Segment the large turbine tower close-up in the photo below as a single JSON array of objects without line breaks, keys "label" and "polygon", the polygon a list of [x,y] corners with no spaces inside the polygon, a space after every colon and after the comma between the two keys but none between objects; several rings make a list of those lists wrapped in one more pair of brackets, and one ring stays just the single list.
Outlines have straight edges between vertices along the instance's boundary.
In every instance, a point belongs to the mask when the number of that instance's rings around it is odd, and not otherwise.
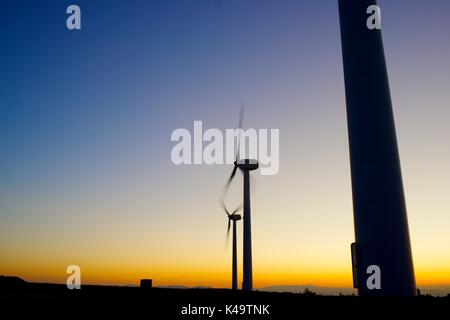
[{"label": "large turbine tower close-up", "polygon": [[[356,241],[352,246],[352,252],[354,284],[360,295],[389,295],[404,296],[415,295],[416,291],[405,200],[389,84],[381,31],[379,28],[369,28],[367,21],[373,9],[379,9],[375,0],[339,0],[339,10],[342,45],[350,154],[355,234]],[[366,284],[371,271],[375,267],[381,274],[381,284],[379,288],[371,288]]]}]

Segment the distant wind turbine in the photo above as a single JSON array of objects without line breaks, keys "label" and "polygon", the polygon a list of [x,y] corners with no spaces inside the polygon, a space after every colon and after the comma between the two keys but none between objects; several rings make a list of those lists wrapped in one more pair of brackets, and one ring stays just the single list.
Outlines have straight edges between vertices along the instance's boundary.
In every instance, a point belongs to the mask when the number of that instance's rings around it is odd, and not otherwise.
[{"label": "distant wind turbine", "polygon": [[236,225],[237,221],[241,220],[241,215],[236,213],[243,207],[241,205],[230,214],[222,200],[222,206],[228,218],[228,222],[226,239],[226,243],[228,244],[229,234],[231,226],[231,221],[233,225],[232,246],[232,288],[234,290],[238,290],[237,258],[237,232]]}]

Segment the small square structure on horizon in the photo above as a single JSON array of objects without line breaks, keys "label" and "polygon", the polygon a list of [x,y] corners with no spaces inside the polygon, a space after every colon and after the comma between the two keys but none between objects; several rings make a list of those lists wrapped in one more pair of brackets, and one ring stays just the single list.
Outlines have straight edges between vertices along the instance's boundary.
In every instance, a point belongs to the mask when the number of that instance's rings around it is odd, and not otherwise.
[{"label": "small square structure on horizon", "polygon": [[152,279],[141,279],[140,282],[140,287],[143,288],[152,288]]}]

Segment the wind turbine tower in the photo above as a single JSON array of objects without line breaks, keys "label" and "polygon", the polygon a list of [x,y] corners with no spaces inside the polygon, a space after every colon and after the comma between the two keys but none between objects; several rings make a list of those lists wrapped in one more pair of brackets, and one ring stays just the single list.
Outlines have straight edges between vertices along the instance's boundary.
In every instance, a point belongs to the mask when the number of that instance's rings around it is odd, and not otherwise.
[{"label": "wind turbine tower", "polygon": [[250,184],[250,171],[258,169],[258,162],[254,160],[245,159],[245,160],[238,161],[237,165],[243,173],[243,191],[244,195],[243,218],[243,282],[242,287],[244,291],[253,291],[252,263],[252,251],[251,228],[251,217]]}]

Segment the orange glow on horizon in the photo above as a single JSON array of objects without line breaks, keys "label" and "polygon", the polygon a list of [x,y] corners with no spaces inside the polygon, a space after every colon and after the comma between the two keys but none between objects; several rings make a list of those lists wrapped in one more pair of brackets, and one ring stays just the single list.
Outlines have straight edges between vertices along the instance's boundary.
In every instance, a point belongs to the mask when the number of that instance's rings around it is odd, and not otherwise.
[{"label": "orange glow on horizon", "polygon": [[[231,276],[228,269],[214,270],[196,269],[188,269],[184,272],[174,269],[155,269],[139,267],[123,266],[107,267],[87,265],[82,268],[81,274],[82,284],[95,285],[138,285],[141,278],[152,278],[154,286],[168,286],[172,285],[191,286],[205,286],[221,288],[229,288]],[[352,276],[350,270],[338,269],[327,272],[318,268],[296,271],[288,270],[284,271],[278,270],[259,270],[254,273],[254,288],[278,285],[311,285],[323,287],[333,287],[352,288]],[[29,282],[54,283],[66,283],[65,265],[57,264],[43,268],[29,268],[14,266],[2,270],[2,274],[18,276]],[[433,286],[450,284],[450,272],[446,269],[432,269],[416,269],[416,281],[418,286]],[[242,274],[239,274],[239,282],[242,278]]]}]

